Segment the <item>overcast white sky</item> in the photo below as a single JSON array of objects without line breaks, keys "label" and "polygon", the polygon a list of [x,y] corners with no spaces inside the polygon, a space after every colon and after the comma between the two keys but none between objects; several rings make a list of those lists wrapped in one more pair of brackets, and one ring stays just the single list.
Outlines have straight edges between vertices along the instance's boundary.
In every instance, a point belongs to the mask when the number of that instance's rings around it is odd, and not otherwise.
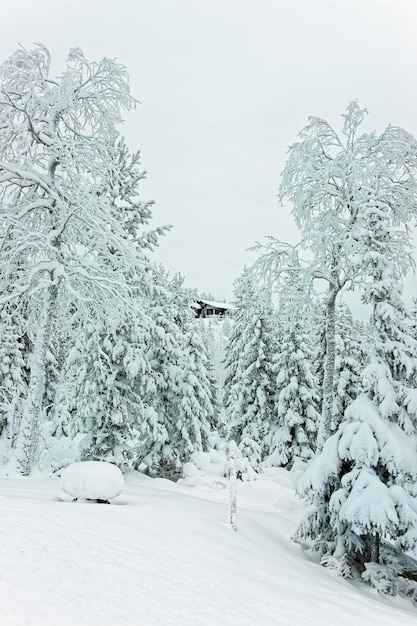
[{"label": "overcast white sky", "polygon": [[29,49],[35,41],[45,44],[52,53],[56,74],[62,70],[69,48],[79,46],[91,61],[106,56],[116,58],[128,67],[133,95],[141,101],[136,112],[128,115],[124,132],[132,150],[141,149],[143,168],[149,173],[142,187],[142,199],[155,199],[154,218],[158,224],[172,223],[174,228],[161,242],[157,257],[170,271],[183,273],[187,285],[212,294],[218,300],[231,300],[234,282],[244,266],[255,258],[246,249],[267,234],[295,242],[296,234],[288,209],[279,206],[276,197],[288,145],[293,142],[310,114],[324,117],[340,129],[341,115],[350,100],[356,99],[369,110],[367,129],[382,131],[388,123],[400,125],[417,136],[417,0],[3,0],[0,24],[0,58],[3,62],[20,44]]}]

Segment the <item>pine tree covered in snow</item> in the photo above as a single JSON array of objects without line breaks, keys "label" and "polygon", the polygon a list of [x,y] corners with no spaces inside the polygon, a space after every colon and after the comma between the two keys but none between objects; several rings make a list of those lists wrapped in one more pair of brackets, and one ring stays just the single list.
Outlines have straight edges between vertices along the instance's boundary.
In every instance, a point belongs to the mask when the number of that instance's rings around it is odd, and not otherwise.
[{"label": "pine tree covered in snow", "polygon": [[[207,354],[198,328],[194,322],[191,306],[191,298],[182,288],[180,279],[170,279],[164,269],[149,265],[148,276],[153,276],[149,286],[138,288],[136,316],[129,316],[123,325],[112,325],[110,318],[105,325],[96,321],[72,331],[79,338],[70,353],[67,365],[66,384],[62,385],[57,422],[70,423],[70,434],[83,433],[87,435],[83,444],[83,458],[111,461],[122,467],[139,467],[143,462],[152,474],[173,476],[193,452],[206,450],[210,429],[215,427],[214,392],[207,365]],[[68,408],[66,398],[72,400]]]},{"label": "pine tree covered in snow", "polygon": [[215,392],[209,370],[207,352],[199,330],[195,323],[192,310],[193,295],[185,290],[182,285],[183,280],[179,277],[169,278],[166,272],[160,269],[155,288],[149,314],[153,322],[148,354],[153,382],[145,397],[153,412],[152,417],[153,423],[148,425],[148,436],[144,448],[144,462],[152,473],[170,476],[178,473],[181,466],[193,452],[199,452],[207,449],[210,430],[216,425],[215,404]]},{"label": "pine tree covered in snow", "polygon": [[366,333],[363,323],[353,319],[352,314],[347,305],[342,304],[337,307],[336,314],[336,350],[334,384],[334,395],[331,431],[335,431],[342,420],[346,409],[361,392],[361,375],[366,363],[365,344],[367,340]]},{"label": "pine tree covered in snow", "polygon": [[279,348],[274,358],[273,370],[275,375],[274,402],[274,416],[264,443],[267,464],[291,468],[296,458],[304,461],[309,460],[314,454],[319,416],[318,411],[317,385],[313,371],[313,338],[309,321],[312,314],[312,307],[306,300],[299,279],[299,273],[291,273],[281,291],[278,307]]},{"label": "pine tree covered in snow", "polygon": [[[142,427],[149,410],[143,400],[151,371],[146,356],[146,344],[148,332],[145,319],[138,313],[136,319],[127,319],[123,325],[93,321],[88,324],[81,323],[80,327],[74,324],[73,332],[77,338],[68,358],[66,373],[66,383],[62,387],[58,411],[64,413],[64,419],[69,413],[69,433],[73,436],[78,433],[85,433],[86,437],[83,443],[82,459],[113,462],[120,467],[137,467],[143,435]],[[69,405],[65,404],[64,398],[68,399]]]},{"label": "pine tree covered in snow", "polygon": [[417,339],[417,298],[413,298],[410,313],[410,323],[411,333],[414,339]]},{"label": "pine tree covered in snow", "polygon": [[21,310],[15,310],[3,305],[0,310],[0,432],[6,439],[7,455],[14,444],[16,437],[23,405],[27,393],[28,375],[27,357],[29,350],[29,341],[26,335],[26,329],[27,321],[24,314]]},{"label": "pine tree covered in snow", "polygon": [[299,486],[299,492],[311,502],[306,517],[298,530],[298,537],[312,538],[324,554],[324,562],[328,564],[343,560],[358,567],[365,579],[382,590],[392,592],[401,587],[398,577],[402,572],[400,562],[390,547],[392,542],[402,550],[413,550],[417,544],[417,455],[417,390],[415,385],[417,369],[417,343],[410,331],[410,323],[401,299],[401,278],[410,263],[407,242],[395,227],[387,210],[376,202],[371,201],[362,218],[363,236],[369,237],[368,250],[362,260],[367,276],[364,292],[364,301],[372,304],[370,361],[363,371],[362,382],[365,393],[358,397],[346,410],[346,418],[325,444],[321,453],[311,464]]},{"label": "pine tree covered in snow", "polygon": [[236,296],[234,322],[226,353],[226,380],[225,385],[226,419],[229,438],[234,440],[245,457],[256,467],[264,458],[263,442],[272,419],[273,411],[273,393],[274,385],[272,365],[276,349],[275,333],[275,316],[268,292],[257,292],[249,272],[245,271],[236,284]]},{"label": "pine tree covered in snow", "polygon": [[[364,323],[353,318],[351,311],[345,303],[336,303],[335,350],[334,390],[332,416],[331,432],[335,431],[342,420],[347,407],[361,392],[361,377],[363,369],[367,361],[366,346],[369,342],[368,333]],[[323,329],[325,323],[324,308],[323,303],[319,303],[314,307],[313,320],[313,330],[316,334],[316,341],[314,345],[314,373],[318,383],[317,391],[319,398],[319,404],[321,408],[324,371],[325,339],[325,333]]]}]

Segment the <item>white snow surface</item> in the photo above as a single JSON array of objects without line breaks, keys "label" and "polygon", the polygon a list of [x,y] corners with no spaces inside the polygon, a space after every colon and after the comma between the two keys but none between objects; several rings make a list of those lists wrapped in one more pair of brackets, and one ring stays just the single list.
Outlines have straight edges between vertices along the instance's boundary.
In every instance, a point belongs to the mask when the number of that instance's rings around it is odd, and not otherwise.
[{"label": "white snow surface", "polygon": [[115,465],[110,463],[98,461],[84,461],[74,463],[61,471],[60,487],[66,494],[78,499],[95,499],[110,500],[122,493],[124,486],[124,480],[123,475],[119,468]]},{"label": "white snow surface", "polygon": [[273,468],[253,482],[238,483],[237,507],[238,529],[235,533],[229,525],[229,491],[222,473],[225,460],[212,454],[213,462],[204,475],[204,483],[192,486],[148,477],[138,472],[125,474],[125,490],[106,507],[88,501],[75,503],[60,489],[58,477],[46,478],[40,475],[28,478],[0,477],[1,623],[7,626],[58,624],[62,626],[165,626],[235,625],[240,626],[353,626],[416,626],[417,610],[408,599],[379,596],[376,591],[355,580],[349,581],[307,559],[301,547],[290,538],[302,514],[303,506],[294,495],[296,474]]}]

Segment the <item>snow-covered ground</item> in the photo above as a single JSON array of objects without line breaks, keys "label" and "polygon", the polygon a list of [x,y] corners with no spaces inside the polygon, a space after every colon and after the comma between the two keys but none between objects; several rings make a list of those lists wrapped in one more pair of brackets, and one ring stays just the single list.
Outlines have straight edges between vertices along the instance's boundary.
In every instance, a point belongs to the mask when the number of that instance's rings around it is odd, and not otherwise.
[{"label": "snow-covered ground", "polygon": [[152,479],[137,472],[125,474],[125,490],[108,505],[74,501],[60,489],[58,477],[0,478],[0,598],[0,623],[5,626],[22,625],[113,625],[188,625],[371,626],[416,625],[417,613],[410,600],[380,596],[372,589],[356,581],[348,581],[306,559],[301,547],[291,541],[290,537],[302,512],[302,505],[294,496],[295,475],[282,470],[271,470],[268,476],[238,485],[238,531],[234,533],[229,524],[229,493],[221,474],[222,458],[210,465],[201,483],[190,487],[185,480],[175,483],[162,479]]}]

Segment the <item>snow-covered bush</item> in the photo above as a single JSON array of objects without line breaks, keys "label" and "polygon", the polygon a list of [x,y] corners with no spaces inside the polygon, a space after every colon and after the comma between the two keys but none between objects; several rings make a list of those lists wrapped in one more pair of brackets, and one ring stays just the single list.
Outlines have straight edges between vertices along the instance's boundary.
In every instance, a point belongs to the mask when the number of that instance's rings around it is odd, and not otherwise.
[{"label": "snow-covered bush", "polygon": [[182,479],[180,479],[182,483],[188,486],[193,487],[199,485],[203,485],[207,483],[204,477],[204,472],[200,470],[193,462],[185,462],[182,468]]},{"label": "snow-covered bush", "polygon": [[258,475],[257,471],[256,471],[248,458],[244,456],[244,455],[240,449],[234,441],[230,441],[227,446],[227,460],[225,464],[223,472],[224,476],[229,477],[231,469],[235,474],[237,479],[245,481],[255,480]]},{"label": "snow-covered bush", "polygon": [[211,461],[210,454],[207,452],[195,452],[190,456],[191,460],[195,465],[197,468],[203,471],[207,470],[210,466],[211,465]]},{"label": "snow-covered bush", "polygon": [[108,501],[121,494],[124,488],[124,480],[123,475],[118,467],[110,463],[99,461],[85,461],[74,463],[62,470],[60,482],[61,489],[68,495],[76,499],[80,499]]}]

